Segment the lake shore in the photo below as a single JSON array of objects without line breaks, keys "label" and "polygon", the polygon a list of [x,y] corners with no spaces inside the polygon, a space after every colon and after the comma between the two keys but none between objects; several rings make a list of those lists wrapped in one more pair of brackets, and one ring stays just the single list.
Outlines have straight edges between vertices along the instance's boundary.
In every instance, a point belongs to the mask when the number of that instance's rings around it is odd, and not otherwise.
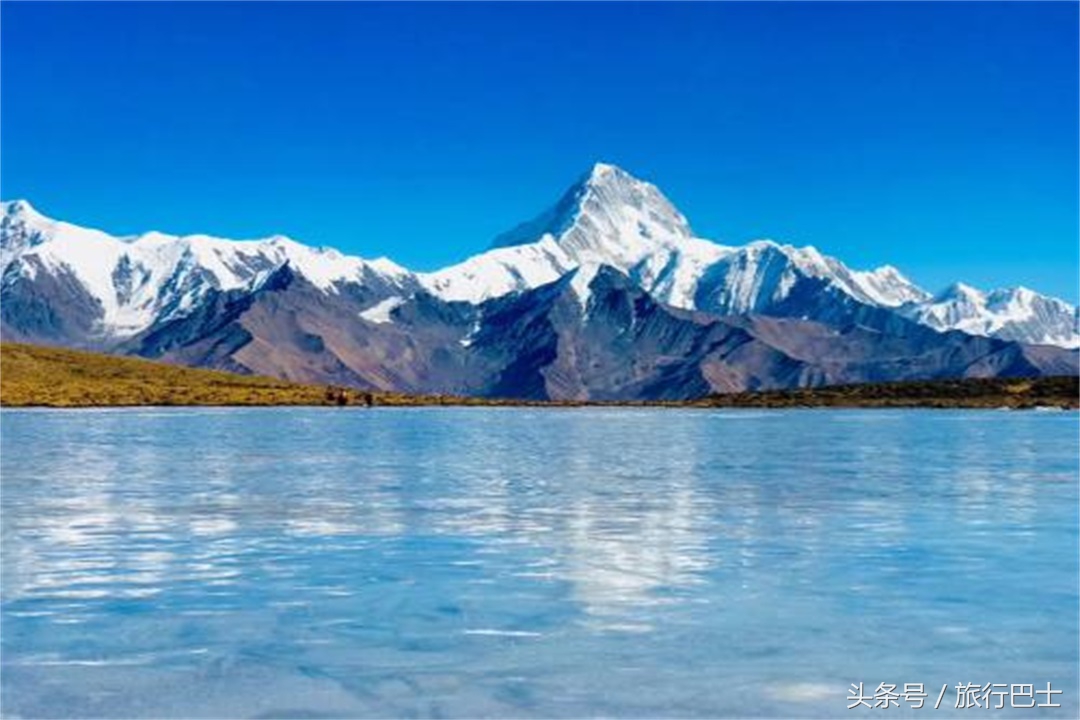
[{"label": "lake shore", "polygon": [[562,408],[589,407],[744,408],[920,408],[1025,409],[1044,408],[1077,409],[1080,405],[1080,377],[1017,378],[973,378],[861,384],[785,390],[728,393],[681,401],[527,400],[379,392],[339,386],[311,385],[269,378],[182,367],[139,359],[12,343],[0,344],[0,407],[83,408],[169,406],[245,407],[260,406],[426,407],[539,407]]}]

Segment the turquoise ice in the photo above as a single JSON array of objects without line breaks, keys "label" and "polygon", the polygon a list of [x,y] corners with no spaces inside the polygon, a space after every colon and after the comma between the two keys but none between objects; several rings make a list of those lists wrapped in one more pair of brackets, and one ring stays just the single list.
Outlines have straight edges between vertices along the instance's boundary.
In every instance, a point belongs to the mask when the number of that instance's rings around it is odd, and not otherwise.
[{"label": "turquoise ice", "polygon": [[955,709],[957,683],[1026,683],[1063,690],[1048,718],[1078,716],[1078,417],[1076,413],[986,411],[696,411],[641,409],[476,409],[159,409],[80,411],[4,411],[0,422],[2,494],[2,711],[6,717],[674,717],[846,715],[851,683],[924,683],[932,706],[943,683],[950,688],[934,717],[986,713]]}]

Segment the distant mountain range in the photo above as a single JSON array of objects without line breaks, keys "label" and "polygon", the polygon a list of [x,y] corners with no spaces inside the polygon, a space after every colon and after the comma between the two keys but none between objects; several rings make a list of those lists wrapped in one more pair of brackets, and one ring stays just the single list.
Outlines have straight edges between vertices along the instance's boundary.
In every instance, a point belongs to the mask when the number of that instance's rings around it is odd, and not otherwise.
[{"label": "distant mountain range", "polygon": [[46,218],[24,201],[3,202],[0,224],[0,334],[5,339],[145,356],[189,365],[394,391],[556,399],[685,399],[713,392],[813,386],[838,383],[957,377],[1076,375],[1080,334],[1077,307],[1023,288],[982,292],[958,283],[933,296],[890,266],[860,272],[816,251],[762,240],[733,248],[696,237],[685,218],[657,188],[612,165],[598,164],[548,211],[498,237],[489,250],[436,273],[414,273],[386,259],[365,260],[279,237],[250,241],[152,233],[124,238]]}]

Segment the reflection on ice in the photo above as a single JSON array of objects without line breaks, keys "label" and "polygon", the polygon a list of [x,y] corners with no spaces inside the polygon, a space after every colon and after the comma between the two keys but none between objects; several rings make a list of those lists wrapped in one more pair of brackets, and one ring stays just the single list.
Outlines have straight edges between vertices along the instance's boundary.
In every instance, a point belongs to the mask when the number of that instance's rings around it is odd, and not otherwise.
[{"label": "reflection on ice", "polygon": [[588,612],[599,615],[621,615],[634,606],[671,602],[670,598],[653,595],[653,590],[672,589],[698,582],[698,575],[709,567],[705,532],[707,503],[688,489],[680,489],[675,492],[650,501],[636,511],[620,517],[617,509],[602,501],[580,501],[568,519],[565,536],[559,538],[557,552],[561,558],[561,575],[573,584],[576,596]]},{"label": "reflection on ice", "polygon": [[[1063,717],[1077,714],[1076,668],[1077,615],[1076,415],[1070,414],[871,412],[737,412],[458,410],[432,411],[185,411],[4,414],[1,428],[4,715],[303,716],[841,715],[850,682],[1052,681],[1066,690]],[[970,631],[975,617],[991,637]]]}]

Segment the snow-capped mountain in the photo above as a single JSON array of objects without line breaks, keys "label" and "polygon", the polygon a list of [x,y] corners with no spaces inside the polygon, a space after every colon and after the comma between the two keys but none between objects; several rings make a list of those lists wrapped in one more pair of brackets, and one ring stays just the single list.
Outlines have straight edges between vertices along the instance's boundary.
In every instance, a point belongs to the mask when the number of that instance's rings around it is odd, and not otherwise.
[{"label": "snow-capped mountain", "polygon": [[334,294],[350,284],[384,294],[411,291],[415,284],[410,272],[386,259],[368,261],[346,256],[333,249],[312,248],[282,236],[250,241],[235,241],[202,235],[179,237],[156,232],[127,237],[115,237],[103,232],[45,218],[24,200],[0,203],[0,282],[5,300],[17,303],[16,288],[44,278],[65,283],[70,301],[82,303],[81,313],[89,317],[91,335],[102,343],[130,337],[158,323],[191,313],[211,291],[251,290],[286,262],[323,291]]},{"label": "snow-capped mountain", "polygon": [[929,300],[901,308],[902,314],[930,327],[940,330],[959,330],[975,335],[990,336],[1027,343],[1056,345],[1063,347],[1080,347],[1080,336],[1076,333],[1079,321],[1078,309],[1060,300],[1042,295],[1023,287],[993,290],[985,293],[962,283],[956,283]]},{"label": "snow-capped mountain", "polygon": [[554,281],[574,268],[607,265],[625,273],[663,301],[686,308],[688,299],[680,295],[691,284],[695,271],[706,267],[730,250],[695,237],[684,217],[654,185],[637,179],[613,165],[598,163],[588,174],[572,186],[554,206],[537,217],[496,238],[492,249],[464,262],[420,278],[428,289],[444,299],[477,302]]},{"label": "snow-capped mountain", "polygon": [[924,300],[930,296],[889,265],[870,271],[853,271],[834,258],[825,256],[812,247],[798,248],[760,239],[726,254],[696,280],[693,308],[725,314],[769,313],[777,306],[790,297],[800,281],[816,280],[825,288],[833,289],[859,302],[878,307],[893,308]]},{"label": "snow-capped mountain", "polygon": [[[857,310],[867,307],[892,310],[941,331],[955,329],[974,334],[1070,347],[1080,346],[1075,309],[1065,302],[1026,291],[1023,300],[981,302],[973,315],[962,317],[939,308],[939,300],[888,264],[871,271],[854,270],[811,247],[800,248],[761,239],[739,247],[726,246],[698,237],[683,216],[658,188],[610,164],[599,163],[547,211],[497,238],[492,249],[439,272],[420,276],[421,283],[432,293],[446,300],[477,302],[550,283],[577,267],[581,279],[591,277],[602,264],[625,273],[659,301],[678,308],[722,315],[760,314],[836,321],[843,317],[862,319]],[[1010,291],[994,291],[986,297],[998,299]]]},{"label": "snow-capped mountain", "polygon": [[1025,289],[984,293],[959,285],[933,297],[890,266],[861,272],[817,251],[761,239],[736,247],[702,239],[660,189],[610,164],[596,164],[547,211],[497,238],[490,249],[442,271],[415,274],[385,259],[370,261],[278,237],[245,241],[152,232],[124,238],[46,218],[22,200],[0,204],[0,331],[5,339],[94,348],[313,382],[342,382],[386,389],[541,397],[676,397],[713,390],[960,375],[1072,373],[1078,353],[1039,345],[1080,348],[1076,307]]}]

